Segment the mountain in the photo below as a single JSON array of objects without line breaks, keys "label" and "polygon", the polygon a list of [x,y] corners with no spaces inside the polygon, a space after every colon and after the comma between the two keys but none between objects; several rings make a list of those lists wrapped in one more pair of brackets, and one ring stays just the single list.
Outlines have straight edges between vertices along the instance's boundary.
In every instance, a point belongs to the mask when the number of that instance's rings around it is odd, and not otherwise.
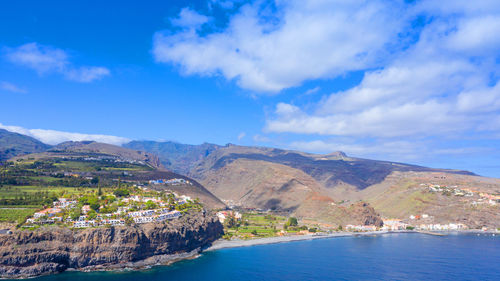
[{"label": "mountain", "polygon": [[136,150],[129,149],[122,147],[109,144],[94,142],[96,141],[79,141],[81,142],[67,141],[69,142],[64,142],[48,150],[48,153],[93,153],[113,156],[117,157],[121,159],[132,161],[136,161],[147,164],[153,168],[158,169],[164,169],[160,162],[159,158],[154,154]]},{"label": "mountain", "polygon": [[[384,217],[407,219],[412,215],[427,214],[435,218],[435,222],[462,222],[472,226],[491,225],[500,225],[500,214],[498,206],[485,204],[479,193],[494,195],[500,194],[500,180],[481,177],[466,171],[429,168],[420,166],[386,161],[380,161],[351,157],[342,152],[338,152],[322,155],[273,148],[230,145],[222,146],[211,145],[209,151],[206,144],[198,146],[156,142],[149,142],[144,146],[140,141],[125,146],[140,147],[151,152],[165,151],[165,156],[159,152],[161,163],[167,163],[173,171],[180,171],[199,181],[209,190],[227,204],[245,208],[253,208],[283,212],[305,218],[310,218],[324,222],[339,222],[351,216],[359,201],[367,202],[366,208],[374,207],[375,212]],[[470,189],[476,191],[471,197],[460,197],[461,189]],[[446,192],[433,192],[428,188],[433,185],[446,186]],[[477,202],[484,204],[479,207],[475,206]]]},{"label": "mountain", "polygon": [[221,147],[218,145],[206,143],[199,145],[192,145],[182,144],[170,141],[166,142],[144,141],[133,141],[123,145],[123,147],[129,148],[134,150],[145,151],[152,153],[159,156],[163,165],[168,169],[181,174],[187,174],[190,172],[192,164],[202,160],[214,151]]},{"label": "mountain", "polygon": [[0,129],[0,162],[4,161],[16,156],[28,154],[33,153],[42,152],[52,147],[39,141],[31,137],[24,135],[7,131],[8,130]]},{"label": "mountain", "polygon": [[215,209],[226,208],[226,205],[196,181],[186,176],[169,171],[164,168],[156,155],[147,152],[139,151],[113,145],[89,141],[82,141],[78,142],[65,142],[51,148],[44,152],[29,154],[15,157],[10,159],[18,163],[26,162],[30,163],[34,161],[43,162],[47,162],[47,165],[37,164],[37,167],[48,167],[46,172],[55,173],[76,173],[82,176],[89,177],[99,177],[100,181],[106,184],[111,185],[120,180],[134,182],[142,182],[151,180],[166,179],[184,179],[190,182],[190,184],[169,185],[170,186],[159,185],[155,185],[154,189],[166,189],[195,198],[199,198],[200,202],[210,209]]}]

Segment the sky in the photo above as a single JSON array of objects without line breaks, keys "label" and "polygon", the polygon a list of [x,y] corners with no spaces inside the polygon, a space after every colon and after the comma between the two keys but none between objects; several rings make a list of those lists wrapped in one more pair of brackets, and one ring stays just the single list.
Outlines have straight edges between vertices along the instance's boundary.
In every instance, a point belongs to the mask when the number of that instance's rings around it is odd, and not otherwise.
[{"label": "sky", "polygon": [[29,135],[49,144],[70,140],[95,140],[119,145],[132,140],[176,141],[191,144],[210,143],[266,146],[320,153],[343,151],[352,156],[409,163],[439,168],[465,169],[484,176],[500,177],[500,7],[497,0],[462,1],[320,0],[259,1],[225,0],[181,1],[18,1],[0,3],[0,128]]}]

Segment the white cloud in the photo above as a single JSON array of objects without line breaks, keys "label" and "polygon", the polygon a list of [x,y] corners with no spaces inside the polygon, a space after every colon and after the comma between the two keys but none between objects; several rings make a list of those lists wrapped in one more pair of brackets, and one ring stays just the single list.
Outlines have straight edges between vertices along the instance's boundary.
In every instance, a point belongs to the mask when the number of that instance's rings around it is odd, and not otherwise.
[{"label": "white cloud", "polygon": [[6,81],[0,81],[0,89],[11,92],[16,93],[24,93],[28,92],[26,90],[19,87],[13,84]]},{"label": "white cloud", "polygon": [[84,82],[82,83],[90,82],[95,80],[99,80],[106,76],[110,74],[110,72],[107,68],[101,67],[80,67],[82,68],[68,70],[66,74],[65,74],[67,79],[79,82]]},{"label": "white cloud", "polygon": [[16,48],[5,48],[5,54],[7,59],[13,63],[33,69],[40,75],[48,73],[57,73],[61,74],[70,80],[85,83],[100,79],[110,74],[110,72],[107,68],[90,66],[76,67],[69,61],[69,56],[64,50],[40,44],[34,42],[22,45]]},{"label": "white cloud", "polygon": [[238,136],[237,138],[239,142],[240,141],[246,136],[246,133],[245,132],[241,132]]},{"label": "white cloud", "polygon": [[321,87],[317,86],[316,87],[309,89],[303,94],[307,95],[311,95],[316,93],[321,90]]},{"label": "white cloud", "polygon": [[116,145],[121,145],[125,143],[130,142],[130,139],[110,135],[88,134],[77,133],[58,131],[54,130],[36,129],[27,129],[22,127],[16,126],[10,126],[4,125],[0,123],[0,128],[3,129],[32,137],[37,139],[46,144],[55,145],[67,141],[93,141],[111,144]]},{"label": "white cloud", "polygon": [[183,8],[180,12],[178,17],[173,19],[171,19],[172,24],[176,26],[190,28],[196,28],[208,22],[210,19],[209,17],[202,15],[193,10],[189,8]]},{"label": "white cloud", "polygon": [[226,28],[201,35],[190,28],[173,34],[169,31],[155,33],[153,51],[156,62],[178,64],[184,73],[189,75],[196,74],[205,76],[220,75],[229,80],[235,80],[242,88],[265,92],[277,92],[285,88],[301,85],[306,80],[334,77],[350,71],[378,66],[383,56],[391,47],[390,42],[398,39],[397,35],[403,26],[402,6],[399,1],[389,3],[385,1],[298,1],[278,1],[276,5],[279,12],[270,17],[267,6],[263,8],[260,1],[242,6],[236,14],[232,16]]},{"label": "white cloud", "polygon": [[385,138],[440,136],[445,136],[499,130],[497,122],[500,109],[500,66],[496,51],[500,49],[500,42],[494,34],[500,34],[500,13],[494,15],[495,7],[491,10],[477,11],[471,16],[465,13],[457,13],[451,18],[434,15],[433,21],[425,26],[419,36],[419,40],[403,52],[399,52],[393,55],[390,62],[382,68],[365,72],[365,76],[359,85],[348,90],[334,93],[317,103],[314,110],[307,112],[298,106],[284,103],[278,104],[274,116],[267,121],[266,132],[287,132],[307,134]]},{"label": "white cloud", "polygon": [[53,71],[62,71],[68,66],[68,55],[63,50],[50,47],[51,46],[45,46],[34,42],[22,45],[16,48],[8,48],[6,56],[11,62],[28,67],[36,71],[40,74]]},{"label": "white cloud", "polygon": [[264,143],[269,142],[272,140],[268,137],[264,136],[257,134],[253,136],[253,141],[259,143]]}]

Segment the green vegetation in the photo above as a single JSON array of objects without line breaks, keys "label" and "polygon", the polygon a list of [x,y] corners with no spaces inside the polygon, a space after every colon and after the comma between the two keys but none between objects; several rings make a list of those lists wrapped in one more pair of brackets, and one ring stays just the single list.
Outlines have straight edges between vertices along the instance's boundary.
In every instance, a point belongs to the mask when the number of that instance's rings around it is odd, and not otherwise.
[{"label": "green vegetation", "polygon": [[115,196],[120,197],[125,197],[129,195],[130,193],[128,189],[124,188],[119,188],[117,189],[113,192]]},{"label": "green vegetation", "polygon": [[15,222],[19,223],[24,220],[28,217],[33,215],[33,214],[36,210],[36,208],[0,208],[0,222]]},{"label": "green vegetation", "polygon": [[224,239],[229,239],[235,236],[241,238],[246,239],[254,237],[271,237],[275,236],[277,232],[281,230],[286,221],[286,217],[272,215],[268,214],[250,213],[246,213],[242,215],[242,220],[236,220],[234,216],[228,216],[224,222],[225,232]]},{"label": "green vegetation", "polygon": [[285,222],[284,229],[288,229],[289,227],[293,227],[298,226],[298,222],[297,218],[293,217],[290,217],[286,223]]},{"label": "green vegetation", "polygon": [[225,232],[224,239],[229,239],[236,237],[243,239],[255,238],[272,237],[282,234],[295,234],[301,231],[307,231],[314,233],[320,231],[317,226],[311,227],[312,226],[299,225],[297,218],[293,217],[288,218],[281,216],[269,214],[253,213],[243,213],[241,220],[236,220],[234,216],[231,215],[227,216],[224,222]]},{"label": "green vegetation", "polygon": [[[153,169],[145,165],[113,160],[106,156],[98,156],[82,154],[82,156],[74,156],[66,158],[58,158],[34,159],[26,158],[0,165],[0,207],[0,222],[17,223],[41,209],[51,207],[58,198],[65,198],[78,201],[78,207],[63,214],[63,219],[69,218],[75,219],[82,215],[81,209],[82,205],[89,205],[91,210],[88,216],[93,217],[99,214],[110,214],[116,212],[119,206],[118,198],[125,198],[132,194],[144,195],[143,191],[133,186],[134,181],[129,180],[133,173],[150,171]],[[177,205],[173,198],[165,197],[166,202],[171,202],[167,208],[185,212],[191,209],[201,210],[202,208],[199,202],[189,202],[183,205]],[[131,210],[155,209],[159,207],[155,202],[147,202],[143,204],[131,204]]]}]

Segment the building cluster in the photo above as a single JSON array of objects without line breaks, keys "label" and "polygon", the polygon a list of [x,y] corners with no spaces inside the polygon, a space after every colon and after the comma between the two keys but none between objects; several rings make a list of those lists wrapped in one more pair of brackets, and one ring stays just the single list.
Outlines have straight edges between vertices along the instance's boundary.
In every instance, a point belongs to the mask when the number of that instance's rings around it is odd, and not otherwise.
[{"label": "building cluster", "polygon": [[139,212],[131,212],[130,211],[129,216],[133,218],[134,222],[139,224],[144,223],[156,222],[163,221],[169,219],[173,219],[177,218],[181,216],[181,212],[180,212],[176,210],[171,211],[167,209],[160,209],[158,210],[150,210]]},{"label": "building cluster", "polygon": [[381,229],[381,230],[386,231],[395,231],[406,230],[409,225],[410,224],[405,223],[398,219],[384,219],[383,222],[384,225],[383,226]]},{"label": "building cluster", "polygon": [[223,223],[227,220],[226,219],[232,216],[233,217],[237,220],[241,220],[242,218],[242,214],[238,212],[234,211],[219,211],[221,212],[217,212],[217,214],[216,214],[220,222]]},{"label": "building cluster", "polygon": [[415,215],[414,216],[413,214],[409,216],[409,219],[412,220],[417,220],[424,219],[433,218],[427,214]]},{"label": "building cluster", "polygon": [[346,230],[349,231],[363,232],[366,231],[377,231],[377,227],[374,225],[353,225],[350,224],[346,225]]},{"label": "building cluster", "polygon": [[132,159],[125,159],[113,156],[112,156],[98,155],[100,156],[90,157],[85,157],[83,158],[79,157],[73,158],[75,157],[69,157],[70,160],[74,159],[88,161],[106,161],[116,163],[128,163],[133,164],[146,165],[146,162],[144,161]]},{"label": "building cluster", "polygon": [[[90,217],[91,208],[89,204],[78,207],[78,201],[65,198],[60,198],[53,203],[53,207],[36,212],[32,217],[26,220],[27,224],[35,225],[52,224],[58,222],[64,223],[70,227],[79,228],[102,226],[120,226],[125,225],[125,219],[130,218],[137,224],[163,221],[169,219],[174,219],[181,216],[181,212],[176,210],[170,210],[169,202],[164,202],[161,198],[136,195],[132,195],[120,200],[121,206],[117,207],[113,213],[95,213]],[[154,209],[140,210],[134,210],[132,206],[133,201],[135,203],[144,203],[151,202],[155,203]],[[190,196],[178,196],[174,193],[175,204],[182,205],[191,201]],[[79,207],[81,215],[75,219],[70,217],[69,214]],[[101,210],[105,206],[100,206]],[[147,207],[147,204],[142,205]]]},{"label": "building cluster", "polygon": [[493,206],[500,204],[500,195],[496,195],[483,192],[469,188],[460,188],[457,186],[444,186],[433,184],[428,185],[426,184],[421,184],[421,186],[425,186],[432,192],[447,192],[451,195],[462,197],[468,197],[476,199],[470,203],[475,206],[483,204],[487,204]]},{"label": "building cluster", "polygon": [[[466,225],[459,223],[438,224],[432,223],[427,224],[421,223],[422,224],[414,223],[406,223],[400,219],[383,219],[383,227],[379,228],[373,225],[347,225],[346,228],[347,231],[363,232],[366,231],[378,231],[376,230],[385,231],[400,231],[404,230],[411,229],[426,231],[445,231],[464,230],[468,228]],[[422,216],[415,216],[414,215],[415,219]],[[429,218],[428,214],[425,218]]]},{"label": "building cluster", "polygon": [[165,179],[151,180],[150,179],[149,184],[158,185],[162,184],[167,185],[182,185],[187,184],[192,185],[192,183],[188,180],[180,178],[176,178],[172,179]]},{"label": "building cluster", "polygon": [[463,224],[459,223],[450,223],[446,224],[421,224],[416,226],[415,229],[420,230],[439,231],[459,230],[463,230],[467,229],[467,226]]},{"label": "building cluster", "polygon": [[457,196],[468,197],[472,197],[474,196],[474,192],[466,188],[458,188],[458,186],[451,186],[451,187],[434,184],[427,185],[425,184],[421,184],[421,186],[427,186],[428,190],[432,192],[450,192],[451,195]]}]

